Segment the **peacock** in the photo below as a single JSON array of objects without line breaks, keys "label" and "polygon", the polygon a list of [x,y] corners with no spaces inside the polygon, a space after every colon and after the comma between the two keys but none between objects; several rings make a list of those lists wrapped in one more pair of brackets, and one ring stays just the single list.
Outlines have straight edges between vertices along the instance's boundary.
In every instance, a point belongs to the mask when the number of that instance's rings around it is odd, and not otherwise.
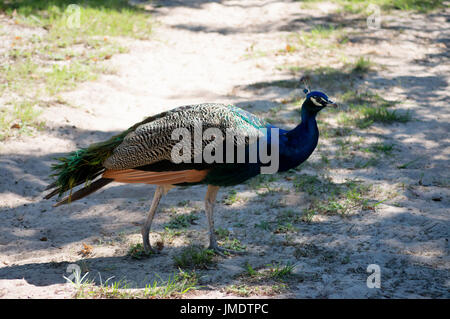
[{"label": "peacock", "polygon": [[[145,252],[149,254],[159,252],[151,246],[149,238],[152,222],[161,199],[172,187],[206,184],[205,211],[208,223],[209,239],[209,248],[221,255],[227,252],[233,252],[218,245],[215,232],[213,214],[217,194],[220,187],[237,185],[268,170],[269,166],[275,167],[275,172],[282,172],[296,167],[309,158],[318,144],[319,132],[316,121],[316,115],[326,106],[338,106],[322,92],[303,89],[306,96],[301,108],[301,123],[292,130],[284,130],[251,113],[232,105],[209,103],[183,106],[148,117],[119,134],[103,142],[94,144],[78,150],[58,159],[52,166],[54,182],[45,189],[50,190],[45,199],[58,195],[62,197],[66,192],[70,193],[53,206],[58,206],[78,200],[98,190],[111,182],[155,184],[156,188],[149,211],[141,230]],[[213,130],[215,134],[203,134],[209,130]],[[210,158],[204,156],[208,148]],[[76,192],[72,191],[76,186],[80,186]],[[174,132],[187,134],[177,136]]]}]

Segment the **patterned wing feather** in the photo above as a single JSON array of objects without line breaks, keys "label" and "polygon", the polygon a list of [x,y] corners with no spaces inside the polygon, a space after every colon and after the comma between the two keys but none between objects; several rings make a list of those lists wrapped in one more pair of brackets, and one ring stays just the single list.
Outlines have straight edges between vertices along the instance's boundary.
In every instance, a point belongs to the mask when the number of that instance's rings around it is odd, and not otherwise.
[{"label": "patterned wing feather", "polygon": [[[190,132],[191,136],[191,159],[197,155],[196,150],[201,152],[202,148],[195,148],[193,138],[196,127],[201,132],[209,128],[219,128],[225,138],[227,132],[235,135],[234,142],[237,146],[243,143],[248,143],[250,137],[259,137],[263,134],[260,129],[266,127],[267,123],[254,115],[234,106],[221,104],[199,104],[197,105],[184,106],[164,113],[164,116],[155,117],[154,121],[149,121],[137,127],[125,137],[121,144],[113,150],[112,155],[102,164],[108,169],[126,169],[138,167],[158,162],[164,160],[171,160],[171,155],[172,149],[179,141],[172,138],[172,133],[175,129],[184,128]],[[212,140],[203,140],[203,147],[211,141]]]}]

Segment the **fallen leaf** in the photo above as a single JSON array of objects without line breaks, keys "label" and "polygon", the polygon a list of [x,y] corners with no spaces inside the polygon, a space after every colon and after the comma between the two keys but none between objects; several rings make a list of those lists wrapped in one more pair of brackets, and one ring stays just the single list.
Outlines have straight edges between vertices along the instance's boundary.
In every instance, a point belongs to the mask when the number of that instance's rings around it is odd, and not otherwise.
[{"label": "fallen leaf", "polygon": [[288,44],[286,46],[286,50],[287,52],[291,52],[295,51],[295,48]]},{"label": "fallen leaf", "polygon": [[92,246],[85,243],[82,243],[83,247],[79,252],[79,254],[83,255],[84,257],[89,255],[92,254],[93,247]]}]

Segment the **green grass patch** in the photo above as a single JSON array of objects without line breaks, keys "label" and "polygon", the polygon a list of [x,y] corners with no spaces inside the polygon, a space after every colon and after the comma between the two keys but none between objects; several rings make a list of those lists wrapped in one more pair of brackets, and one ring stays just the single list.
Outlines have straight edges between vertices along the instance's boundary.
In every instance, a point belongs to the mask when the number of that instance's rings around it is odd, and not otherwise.
[{"label": "green grass patch", "polygon": [[165,280],[157,275],[159,279],[145,285],[144,290],[134,290],[126,280],[111,281],[112,277],[102,283],[101,276],[99,286],[87,277],[88,272],[82,277],[76,273],[75,280],[70,281],[77,289],[74,297],[78,299],[135,299],[160,298],[179,297],[192,290],[197,289],[198,279],[195,272],[186,272],[181,270],[171,275]]},{"label": "green grass patch", "polygon": [[[4,54],[4,59],[0,67],[0,91],[5,97],[19,95],[21,100],[47,100],[53,98],[58,99],[57,93],[74,88],[81,82],[94,80],[101,74],[113,72],[102,61],[109,60],[113,55],[126,52],[128,49],[120,44],[116,37],[126,37],[146,39],[151,35],[152,20],[148,12],[130,4],[124,0],[87,0],[74,7],[73,1],[63,0],[44,1],[40,0],[22,0],[0,2],[0,10],[12,18],[17,25],[44,28],[47,32],[42,35],[36,34],[17,36],[13,39],[11,46]],[[5,128],[8,123],[9,115],[2,114],[0,120],[0,139],[10,135]],[[20,121],[20,117],[12,120]]]},{"label": "green grass patch", "polygon": [[226,197],[224,198],[223,203],[228,206],[233,204],[237,202],[239,198],[238,199],[237,191],[233,189],[231,189],[228,193]]},{"label": "green grass patch", "polygon": [[138,243],[131,246],[128,251],[128,255],[134,259],[142,259],[150,256],[152,255],[151,251],[150,253],[145,252],[145,251],[144,247],[142,243]]},{"label": "green grass patch", "polygon": [[403,164],[397,166],[398,169],[406,169],[420,160],[424,158],[424,156],[419,156],[421,157],[418,157],[414,159]]},{"label": "green grass patch", "polygon": [[187,293],[189,291],[197,289],[198,278],[195,272],[187,272],[180,270],[178,274],[174,274],[166,280],[162,280],[159,282],[155,280],[153,283],[146,285],[143,292],[143,296],[147,298],[153,298],[158,297],[165,298],[177,296],[180,296]]},{"label": "green grass patch", "polygon": [[360,210],[374,210],[375,208],[373,201],[366,197],[371,190],[371,186],[362,184],[362,183],[354,181],[348,181],[335,188],[335,190],[324,198],[314,197],[312,203],[307,211],[310,214],[314,214],[337,215],[346,216],[355,211]]},{"label": "green grass patch", "polygon": [[271,230],[271,223],[268,221],[264,221],[264,220],[259,222],[254,225],[255,228],[260,228],[260,229],[268,231]]},{"label": "green grass patch", "polygon": [[288,277],[292,276],[292,273],[296,266],[288,263],[289,264],[284,265],[280,263],[277,263],[269,265],[269,277],[278,280],[286,280]]},{"label": "green grass patch", "polygon": [[244,265],[244,273],[241,275],[246,279],[253,282],[258,281],[266,281],[270,280],[281,281],[285,281],[290,278],[294,276],[293,271],[296,266],[289,263],[285,264],[280,262],[271,264],[268,264],[264,267],[257,270],[252,267],[247,261]]},{"label": "green grass patch", "polygon": [[390,110],[384,107],[377,108],[366,106],[362,106],[358,108],[358,115],[355,120],[356,126],[360,128],[366,128],[370,126],[374,123],[391,124],[395,122],[405,123],[411,120],[411,115],[409,111],[405,113],[401,114],[396,110]]},{"label": "green grass patch", "polygon": [[241,243],[240,240],[236,239],[237,238],[232,238],[229,236],[227,236],[227,237],[220,241],[222,247],[228,249],[233,250],[238,252],[242,252],[246,250],[246,246]]},{"label": "green grass patch", "polygon": [[214,264],[213,263],[214,251],[197,246],[193,245],[188,247],[182,249],[182,250],[179,254],[174,256],[173,258],[175,266],[184,269],[188,268],[203,269],[207,269]]},{"label": "green grass patch", "polygon": [[374,65],[375,65],[374,62],[371,61],[370,58],[360,57],[351,65],[351,72],[360,74],[370,72]]},{"label": "green grass patch", "polygon": [[[435,9],[444,8],[444,0],[373,0],[369,2],[379,6],[382,11],[387,12],[394,10],[411,11],[423,13],[427,13]],[[336,2],[342,5],[342,11],[349,13],[364,13],[367,15],[371,14],[372,12],[367,11],[368,2],[363,0],[333,0],[333,2]]]},{"label": "green grass patch", "polygon": [[329,177],[320,177],[315,175],[301,174],[295,176],[293,182],[294,189],[298,192],[305,192],[310,195],[329,194],[335,192],[339,190],[339,186],[333,182]]},{"label": "green grass patch", "polygon": [[130,5],[128,1],[124,0],[85,0],[76,6],[73,6],[74,2],[70,0],[53,0],[49,1],[39,0],[20,0],[18,1],[5,1],[0,4],[0,9],[8,15],[13,16],[17,23],[31,26],[42,27],[48,30],[50,37],[58,38],[76,38],[80,36],[126,36],[136,38],[148,38],[151,32],[152,25],[149,14],[145,11],[135,6]]},{"label": "green grass patch", "polygon": [[196,214],[192,212],[192,213],[185,215],[187,214],[172,216],[171,220],[164,226],[170,229],[178,229],[187,228],[190,226],[195,224],[195,221],[199,219],[199,218]]},{"label": "green grass patch", "polygon": [[383,154],[387,155],[391,155],[395,147],[395,145],[394,144],[382,143],[374,143],[369,146],[370,147],[364,148],[362,148],[363,151],[372,153],[377,154],[383,153]]},{"label": "green grass patch", "polygon": [[298,33],[291,34],[288,38],[289,43],[284,50],[288,53],[293,52],[297,50],[297,46],[304,48],[329,48],[336,47],[336,45],[342,44],[346,42],[347,38],[344,31],[340,28],[332,25],[319,25],[314,27],[308,31],[302,31]]},{"label": "green grass patch", "polygon": [[215,232],[217,236],[218,239],[221,240],[226,238],[231,235],[230,231],[226,229],[222,228],[218,227],[220,228],[216,228]]},{"label": "green grass patch", "polygon": [[[331,2],[337,3],[341,7],[336,11],[339,12],[354,14],[363,14],[367,15],[372,14],[367,9],[369,3],[378,5],[383,12],[388,12],[392,10],[412,11],[414,12],[427,13],[434,10],[445,7],[443,0],[372,0],[368,2],[364,0],[332,0]],[[311,0],[296,0],[301,2],[302,8],[314,8],[312,4],[317,1]]]},{"label": "green grass patch", "polygon": [[27,100],[16,101],[11,104],[6,106],[0,110],[0,141],[5,139],[10,136],[18,134],[27,134],[29,135],[38,130],[42,130],[45,126],[44,122],[38,120],[39,115],[41,114],[41,110],[37,109],[35,103]]},{"label": "green grass patch", "polygon": [[247,181],[246,183],[250,188],[254,190],[258,190],[262,188],[265,188],[270,189],[270,183],[274,182],[278,179],[277,178],[274,174],[262,174],[254,177]]},{"label": "green grass patch", "polygon": [[324,177],[319,177],[302,174],[297,176],[292,183],[296,185],[297,191],[306,191],[311,198],[311,205],[299,216],[295,220],[307,222],[311,222],[313,218],[316,214],[343,215],[347,215],[352,212],[359,209],[373,209],[372,200],[366,197],[370,192],[372,188],[370,185],[366,185],[356,180],[348,180],[342,183],[334,183],[330,178]]},{"label": "green grass patch", "polygon": [[351,105],[349,110],[345,112],[340,113],[337,119],[338,123],[348,126],[354,126],[363,129],[370,127],[372,124],[376,123],[391,124],[396,122],[400,123],[404,123],[408,122],[412,120],[411,112],[409,110],[401,113],[397,110],[391,110],[387,107],[383,106],[379,107],[375,106],[363,105]]},{"label": "green grass patch", "polygon": [[164,227],[164,231],[161,234],[162,242],[165,243],[172,243],[176,237],[181,235],[182,233],[182,231],[180,230],[167,227]]},{"label": "green grass patch", "polygon": [[392,101],[393,100],[387,100],[381,96],[377,93],[374,93],[370,91],[359,92],[356,90],[347,90],[342,94],[338,96],[339,102],[350,106],[363,105],[367,104],[372,106],[388,108],[396,105],[402,103],[396,100]]}]

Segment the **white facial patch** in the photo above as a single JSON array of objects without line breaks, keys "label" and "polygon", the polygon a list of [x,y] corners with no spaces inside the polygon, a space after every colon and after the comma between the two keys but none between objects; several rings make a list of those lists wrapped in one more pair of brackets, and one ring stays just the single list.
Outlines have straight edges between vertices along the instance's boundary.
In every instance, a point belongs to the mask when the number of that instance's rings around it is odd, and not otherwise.
[{"label": "white facial patch", "polygon": [[311,97],[312,102],[317,106],[323,106],[313,97]]}]

